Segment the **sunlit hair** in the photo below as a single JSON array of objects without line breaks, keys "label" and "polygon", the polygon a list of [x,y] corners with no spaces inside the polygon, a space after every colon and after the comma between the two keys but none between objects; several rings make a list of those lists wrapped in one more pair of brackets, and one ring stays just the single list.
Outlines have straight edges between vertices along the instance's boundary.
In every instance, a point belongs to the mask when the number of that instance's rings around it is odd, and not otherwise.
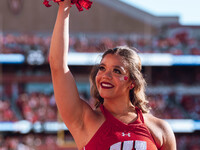
[{"label": "sunlit hair", "polygon": [[[137,53],[138,50],[135,48],[130,48],[126,46],[123,46],[112,49],[109,49],[103,53],[101,61],[107,54],[120,55],[125,65],[129,71],[130,75],[130,77],[129,77],[134,83],[134,88],[130,90],[129,94],[130,100],[134,106],[138,107],[139,108],[145,113],[145,112],[149,112],[148,102],[146,99],[145,91],[146,83],[141,72],[142,67],[140,58]],[[96,102],[95,106],[97,107],[95,108],[99,107],[100,104],[103,104],[104,100],[100,95],[97,88],[95,80],[96,76],[98,72],[99,65],[97,65],[93,67],[93,68],[90,75],[91,89],[91,95],[95,98]]]}]

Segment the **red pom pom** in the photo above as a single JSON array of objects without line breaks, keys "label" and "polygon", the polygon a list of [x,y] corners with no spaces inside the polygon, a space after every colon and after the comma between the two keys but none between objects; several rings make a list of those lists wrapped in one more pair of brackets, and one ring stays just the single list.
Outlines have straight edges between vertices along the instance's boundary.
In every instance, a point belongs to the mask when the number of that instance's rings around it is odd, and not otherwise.
[{"label": "red pom pom", "polygon": [[[71,0],[71,3],[72,5],[75,4],[79,11],[83,11],[83,7],[84,8],[88,10],[91,6],[93,2],[92,2],[88,0]],[[51,5],[50,6],[49,1],[53,1],[51,0],[44,0],[43,4],[47,7],[50,7]],[[60,2],[65,0],[52,0],[56,3],[59,3]]]},{"label": "red pom pom", "polygon": [[50,7],[52,5],[49,5],[49,1],[48,0],[44,0],[43,4],[47,7]]},{"label": "red pom pom", "polygon": [[[77,7],[79,11],[83,11],[83,8],[84,8],[88,10],[91,6],[92,5],[92,2],[88,0],[71,0],[71,2],[72,4],[76,4]],[[82,8],[83,7],[83,8]]]}]

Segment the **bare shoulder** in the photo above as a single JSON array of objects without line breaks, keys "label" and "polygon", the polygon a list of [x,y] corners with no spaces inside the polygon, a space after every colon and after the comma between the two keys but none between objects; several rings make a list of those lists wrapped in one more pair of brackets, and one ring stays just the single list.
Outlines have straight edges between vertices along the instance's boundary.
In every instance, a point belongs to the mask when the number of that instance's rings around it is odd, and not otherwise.
[{"label": "bare shoulder", "polygon": [[145,113],[144,116],[145,123],[147,123],[153,125],[157,128],[158,128],[164,132],[170,130],[171,130],[171,128],[167,122],[165,120],[161,119],[160,119],[156,117],[151,114],[147,113]]},{"label": "bare shoulder", "polygon": [[157,144],[160,148],[162,150],[176,150],[176,142],[174,134],[170,126],[167,121],[160,119],[148,113],[147,113],[145,114],[144,115],[145,125],[148,127],[155,140]]}]

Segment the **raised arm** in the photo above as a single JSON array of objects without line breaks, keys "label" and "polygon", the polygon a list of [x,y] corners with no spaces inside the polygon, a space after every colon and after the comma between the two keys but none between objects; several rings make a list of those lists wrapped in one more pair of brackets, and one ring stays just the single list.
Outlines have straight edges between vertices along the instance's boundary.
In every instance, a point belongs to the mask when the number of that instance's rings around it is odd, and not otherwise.
[{"label": "raised arm", "polygon": [[74,130],[72,129],[81,124],[82,124],[84,111],[83,112],[85,106],[89,108],[79,97],[78,91],[73,77],[68,67],[68,61],[69,39],[69,23],[70,1],[72,0],[65,0],[64,2],[60,2],[56,21],[51,41],[50,52],[49,57],[50,61],[50,65],[55,97],[57,106],[63,120],[69,129]]},{"label": "raised arm", "polygon": [[56,102],[59,112],[64,122],[70,131],[74,138],[79,149],[85,146],[103,122],[104,117],[99,118],[101,115],[92,109],[87,103],[80,99],[78,91],[73,77],[68,67],[68,60],[69,38],[69,23],[70,1],[72,0],[66,0],[59,3],[59,8],[55,25],[51,41],[50,52],[49,56],[51,72]]}]

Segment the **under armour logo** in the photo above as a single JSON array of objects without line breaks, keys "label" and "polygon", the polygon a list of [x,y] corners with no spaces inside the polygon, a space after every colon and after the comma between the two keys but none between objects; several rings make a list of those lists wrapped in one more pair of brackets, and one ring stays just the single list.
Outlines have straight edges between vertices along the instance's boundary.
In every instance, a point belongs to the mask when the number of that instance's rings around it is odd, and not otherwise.
[{"label": "under armour logo", "polygon": [[131,137],[130,133],[124,134],[126,133],[122,132],[122,136],[125,137],[126,136]]}]

